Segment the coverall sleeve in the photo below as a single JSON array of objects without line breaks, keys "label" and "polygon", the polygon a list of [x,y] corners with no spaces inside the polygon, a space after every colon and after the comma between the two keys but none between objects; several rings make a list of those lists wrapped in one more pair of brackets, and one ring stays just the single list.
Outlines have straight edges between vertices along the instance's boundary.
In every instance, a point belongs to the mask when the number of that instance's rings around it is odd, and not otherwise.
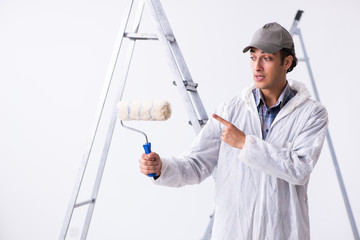
[{"label": "coverall sleeve", "polygon": [[[221,142],[220,138],[221,134],[221,126],[211,117],[206,124],[194,140],[190,148],[180,156],[161,157],[162,165],[161,176],[154,181],[155,184],[173,187],[180,187],[186,185],[195,184],[199,183],[212,174],[217,164]],[[223,111],[224,105],[215,110],[220,114]]]},{"label": "coverall sleeve", "polygon": [[239,155],[239,159],[245,164],[269,175],[275,176],[295,185],[302,185],[306,184],[313,169],[320,155],[326,134],[328,122],[328,117],[326,109],[323,107],[317,107],[312,113],[310,117],[302,129],[292,143],[285,144],[289,146],[277,146],[252,135],[247,135],[243,149]]}]

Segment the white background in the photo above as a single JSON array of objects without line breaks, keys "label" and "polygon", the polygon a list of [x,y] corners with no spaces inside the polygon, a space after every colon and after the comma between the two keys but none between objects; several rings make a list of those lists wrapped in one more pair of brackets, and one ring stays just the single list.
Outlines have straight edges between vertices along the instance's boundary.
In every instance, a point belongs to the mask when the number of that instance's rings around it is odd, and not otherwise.
[{"label": "white background", "polygon": [[[84,151],[86,147],[111,55],[128,1],[101,0],[55,1],[0,0],[0,240],[35,239],[57,239],[59,234]],[[276,21],[289,29],[298,8],[305,11],[299,25],[302,31],[322,103],[328,108],[330,123],[329,128],[357,225],[360,229],[360,182],[359,131],[358,91],[360,87],[359,67],[360,47],[360,3],[354,0],[332,1],[266,1],[164,0],[163,5],[193,78],[199,85],[199,92],[206,109],[209,114],[222,102],[240,93],[241,89],[252,83],[248,55],[241,52],[256,30],[266,23]],[[148,178],[139,173],[137,160],[142,152],[143,137],[123,129],[117,123],[88,239],[200,239],[205,231],[213,206],[214,191],[212,178],[199,185],[176,189],[154,186]],[[153,145],[153,150],[163,155],[181,153],[191,142],[194,136],[177,90],[171,83],[173,79],[157,42],[140,42],[136,47],[124,99],[167,99],[172,103],[173,115],[166,123],[128,123],[145,131]],[[323,152],[311,177],[308,193],[309,197],[312,239],[352,239],[352,234],[327,144],[325,143]],[[302,81],[311,89],[305,63],[300,64],[288,78]],[[69,230],[69,239],[78,239],[81,229],[81,214],[76,214]],[[152,32],[151,21],[144,15],[141,32]],[[98,167],[94,156],[95,164],[88,166],[91,173]],[[298,56],[302,56],[301,48],[296,40]],[[85,183],[90,186],[93,181],[90,176]],[[94,151],[95,156],[101,149],[101,143]],[[84,201],[87,197],[86,192],[79,196]],[[105,132],[103,125],[100,136]]]}]

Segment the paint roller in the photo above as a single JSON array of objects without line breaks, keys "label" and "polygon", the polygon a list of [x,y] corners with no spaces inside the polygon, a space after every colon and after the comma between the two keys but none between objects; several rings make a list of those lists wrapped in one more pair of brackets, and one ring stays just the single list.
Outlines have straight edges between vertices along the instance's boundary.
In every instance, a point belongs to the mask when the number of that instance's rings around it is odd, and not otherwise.
[{"label": "paint roller", "polygon": [[[118,116],[122,126],[127,129],[143,134],[145,136],[146,142],[143,146],[145,153],[147,154],[151,153],[151,144],[148,140],[147,136],[144,132],[134,128],[124,125],[122,121],[133,121],[131,120],[139,121],[143,120],[144,121],[164,121],[168,119],[171,114],[171,110],[170,105],[167,101],[163,100],[154,100],[150,101],[121,101],[117,104]],[[147,175],[150,177],[155,177],[157,173],[152,173]]]}]

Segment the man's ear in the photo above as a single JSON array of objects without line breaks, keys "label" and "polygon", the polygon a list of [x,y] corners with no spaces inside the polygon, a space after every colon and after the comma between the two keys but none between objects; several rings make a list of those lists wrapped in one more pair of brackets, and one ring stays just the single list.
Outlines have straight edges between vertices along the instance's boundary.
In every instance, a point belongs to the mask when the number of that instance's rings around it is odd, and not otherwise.
[{"label": "man's ear", "polygon": [[286,70],[288,70],[291,66],[293,61],[293,57],[294,56],[290,55],[288,56],[284,59],[284,63],[283,65]]}]

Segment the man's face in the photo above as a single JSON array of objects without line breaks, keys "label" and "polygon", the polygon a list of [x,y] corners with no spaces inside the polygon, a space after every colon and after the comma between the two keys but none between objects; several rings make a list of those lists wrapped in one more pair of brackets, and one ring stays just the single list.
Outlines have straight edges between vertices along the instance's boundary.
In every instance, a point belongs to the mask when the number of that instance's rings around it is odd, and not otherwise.
[{"label": "man's face", "polygon": [[250,52],[251,66],[255,84],[257,88],[262,89],[268,89],[270,90],[284,87],[284,83],[286,82],[286,73],[288,66],[286,64],[282,64],[280,52],[276,52],[275,54],[271,54],[262,52],[262,50],[255,48],[251,48]]}]

